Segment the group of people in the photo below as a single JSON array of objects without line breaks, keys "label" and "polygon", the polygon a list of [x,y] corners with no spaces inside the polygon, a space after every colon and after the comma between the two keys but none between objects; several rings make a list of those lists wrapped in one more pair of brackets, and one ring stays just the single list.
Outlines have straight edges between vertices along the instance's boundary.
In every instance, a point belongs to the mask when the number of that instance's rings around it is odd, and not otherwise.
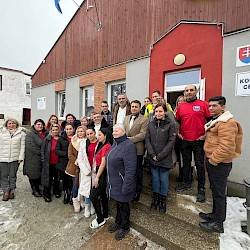
[{"label": "group of people", "polygon": [[[184,91],[184,95],[178,97],[174,111],[161,95],[160,91],[154,91],[152,95],[152,102],[149,97],[145,98],[143,108],[139,100],[134,100],[130,102],[125,94],[119,94],[115,105],[111,113],[107,101],[101,101],[101,112],[92,112],[90,118],[84,116],[78,121],[73,114],[68,114],[65,121],[59,125],[57,115],[51,115],[47,124],[41,119],[37,119],[27,134],[15,119],[7,119],[4,125],[0,130],[0,159],[1,183],[3,190],[3,201],[13,199],[15,195],[17,169],[19,164],[24,160],[23,173],[28,176],[33,196],[38,197],[43,197],[46,202],[51,202],[52,192],[56,198],[60,198],[63,191],[63,204],[73,204],[75,213],[84,208],[84,216],[89,217],[96,212],[96,217],[90,224],[90,228],[97,228],[105,224],[108,219],[108,196],[116,201],[117,212],[115,221],[108,229],[110,233],[116,232],[115,239],[122,240],[129,231],[130,225],[130,201],[139,202],[142,193],[143,171],[143,165],[149,164],[152,175],[153,196],[150,208],[165,214],[169,182],[169,171],[178,161],[180,174],[178,180],[182,182],[175,188],[178,193],[191,188],[193,177],[192,158],[194,158],[197,174],[198,183],[197,202],[205,202],[205,165],[207,170],[213,197],[213,210],[210,214],[200,213],[200,217],[206,221],[200,223],[200,227],[208,231],[223,233],[223,224],[226,214],[226,188],[227,178],[232,167],[232,159],[241,155],[242,131],[239,123],[235,121],[229,111],[225,111],[226,99],[220,95],[209,99],[209,103],[198,99],[196,85],[187,85]],[[39,190],[42,183],[43,191]]]}]

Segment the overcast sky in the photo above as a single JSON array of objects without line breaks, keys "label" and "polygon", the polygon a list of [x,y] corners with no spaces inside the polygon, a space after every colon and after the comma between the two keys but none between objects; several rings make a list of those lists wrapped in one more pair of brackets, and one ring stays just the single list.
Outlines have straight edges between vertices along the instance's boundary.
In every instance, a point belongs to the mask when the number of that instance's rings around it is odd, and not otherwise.
[{"label": "overcast sky", "polygon": [[[78,8],[73,0],[60,0],[60,4],[63,14],[59,13],[54,4],[54,0],[0,0],[0,67],[16,69],[23,71],[27,73],[33,74],[58,38]],[[85,0],[75,0],[76,3],[80,4]]]}]

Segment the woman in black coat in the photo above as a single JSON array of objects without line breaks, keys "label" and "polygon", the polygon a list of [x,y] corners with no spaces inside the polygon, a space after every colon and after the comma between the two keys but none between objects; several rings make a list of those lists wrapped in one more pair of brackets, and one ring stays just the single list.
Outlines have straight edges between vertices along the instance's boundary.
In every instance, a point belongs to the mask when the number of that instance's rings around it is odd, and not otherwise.
[{"label": "woman in black coat", "polygon": [[136,183],[137,152],[134,144],[129,140],[125,134],[125,129],[123,124],[116,124],[113,128],[114,143],[107,156],[107,162],[106,166],[107,172],[107,185],[109,196],[115,200],[117,208],[117,213],[115,223],[110,226],[108,230],[112,233],[118,230],[115,236],[115,240],[122,240],[129,231],[130,225],[129,218],[130,220],[130,212],[129,201],[132,201],[135,195]]},{"label": "woman in black coat", "polygon": [[23,173],[29,177],[29,181],[32,189],[32,194],[36,197],[41,197],[42,195],[39,186],[41,178],[41,171],[42,167],[41,160],[41,147],[44,139],[47,135],[48,133],[45,129],[45,122],[41,119],[37,119],[26,136],[25,143],[25,157],[24,162]]},{"label": "woman in black coat", "polygon": [[69,202],[72,189],[72,182],[70,176],[65,173],[66,168],[68,163],[68,148],[71,141],[71,139],[74,134],[74,128],[72,123],[66,123],[65,128],[65,130],[59,138],[56,145],[55,152],[58,156],[58,161],[56,165],[56,169],[60,170],[59,171],[60,178],[62,179],[62,183],[64,192],[64,204],[70,203]]},{"label": "woman in black coat", "polygon": [[174,147],[175,143],[176,135],[176,128],[175,123],[171,121],[167,114],[167,108],[165,104],[157,104],[155,107],[155,116],[154,120],[149,123],[148,131],[145,139],[147,151],[147,159],[150,164],[151,171],[152,175],[153,189],[153,200],[151,206],[152,209],[157,210],[159,204],[159,211],[165,214],[166,210],[166,198],[168,190],[169,175],[169,171],[171,168],[173,163],[172,158],[172,151]]},{"label": "woman in black coat", "polygon": [[55,148],[59,137],[60,132],[60,128],[58,124],[53,124],[50,126],[50,130],[49,135],[47,135],[42,145],[41,151],[42,171],[41,182],[44,187],[43,193],[43,197],[46,203],[47,202],[51,202],[51,192],[52,182],[53,184],[53,193],[55,194],[56,198],[60,198],[61,197],[61,193],[59,185],[59,180],[58,171],[55,167],[58,162],[58,156],[55,152]]}]

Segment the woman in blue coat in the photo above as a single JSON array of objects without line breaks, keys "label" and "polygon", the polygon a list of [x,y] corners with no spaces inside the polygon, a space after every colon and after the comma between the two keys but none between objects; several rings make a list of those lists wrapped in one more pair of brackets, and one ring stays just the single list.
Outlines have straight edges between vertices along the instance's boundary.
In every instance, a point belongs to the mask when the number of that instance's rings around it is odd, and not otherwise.
[{"label": "woman in blue coat", "polygon": [[117,231],[115,238],[117,240],[122,240],[129,231],[130,225],[130,210],[129,201],[132,201],[135,195],[136,183],[136,176],[137,156],[136,149],[133,143],[129,140],[125,134],[125,129],[123,124],[116,124],[113,128],[113,136],[115,141],[109,152],[107,156],[107,185],[109,196],[116,201],[117,209],[117,213],[115,223],[110,226],[108,230],[111,233]]}]

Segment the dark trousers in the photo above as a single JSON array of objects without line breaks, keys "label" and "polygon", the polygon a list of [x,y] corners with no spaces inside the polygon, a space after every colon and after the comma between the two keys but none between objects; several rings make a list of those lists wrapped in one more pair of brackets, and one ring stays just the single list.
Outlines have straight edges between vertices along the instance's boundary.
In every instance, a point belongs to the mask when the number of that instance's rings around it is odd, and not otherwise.
[{"label": "dark trousers", "polygon": [[71,176],[70,176],[63,171],[59,170],[58,169],[59,175],[59,179],[63,181],[62,182],[63,191],[65,191],[69,193],[71,193],[73,184],[72,181],[72,180]]},{"label": "dark trousers", "polygon": [[34,189],[39,192],[40,192],[40,190],[39,186],[41,182],[41,179],[40,178],[36,179],[30,179],[29,177],[29,181],[32,189],[34,192]]},{"label": "dark trousers", "polygon": [[208,159],[206,159],[206,165],[208,173],[208,175],[210,183],[210,187],[212,191],[213,203],[213,217],[214,221],[219,222],[224,222],[226,218],[226,194],[227,178],[232,168],[232,163],[220,163],[216,166],[213,166],[213,165],[209,163]]},{"label": "dark trousers", "polygon": [[97,219],[98,223],[99,223],[103,222],[104,218],[108,218],[108,200],[106,190],[106,173],[102,173],[102,174],[99,179],[99,185],[97,188],[93,187],[92,188],[90,194],[90,199],[94,206],[97,217]]},{"label": "dark trousers", "polygon": [[204,140],[191,141],[183,140],[182,143],[181,147],[181,151],[183,159],[183,181],[187,184],[191,184],[192,180],[191,166],[192,158],[192,153],[194,153],[195,165],[196,165],[198,181],[198,189],[206,187],[205,186],[205,178],[204,157],[204,152],[203,148],[204,144]]},{"label": "dark trousers", "polygon": [[121,228],[125,230],[128,230],[130,226],[130,207],[128,202],[122,202],[116,201],[117,211],[116,218],[115,222],[119,225],[120,225]]},{"label": "dark trousers", "polygon": [[143,160],[143,155],[137,155],[137,163],[136,180],[136,194],[140,196],[142,190],[143,174],[143,164],[142,166]]},{"label": "dark trousers", "polygon": [[179,177],[182,178],[183,176],[183,170],[181,162],[181,148],[182,140],[177,136],[176,138],[175,147],[174,147],[176,155],[176,161],[178,162],[179,166]]},{"label": "dark trousers", "polygon": [[55,164],[50,164],[49,169],[49,186],[44,186],[44,190],[43,193],[46,197],[50,197],[51,195],[51,189],[53,183],[53,193],[56,194],[60,194],[60,186],[58,170],[55,168]]}]

